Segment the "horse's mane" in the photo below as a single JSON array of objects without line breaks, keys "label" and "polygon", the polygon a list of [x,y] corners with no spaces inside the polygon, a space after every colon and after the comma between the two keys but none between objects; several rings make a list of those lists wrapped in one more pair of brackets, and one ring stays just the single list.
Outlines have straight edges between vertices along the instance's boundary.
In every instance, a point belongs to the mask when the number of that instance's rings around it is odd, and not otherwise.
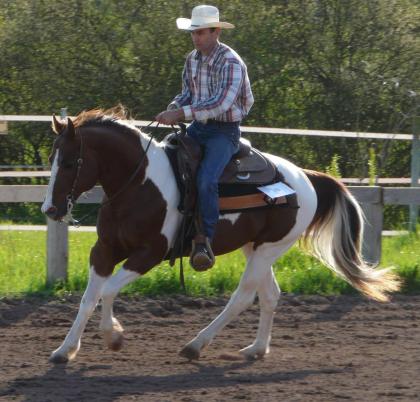
[{"label": "horse's mane", "polygon": [[103,109],[99,108],[80,112],[73,120],[74,127],[84,127],[90,125],[101,123],[110,122],[118,120],[129,120],[129,113],[123,105],[120,104],[108,109]]},{"label": "horse's mane", "polygon": [[[80,112],[77,116],[73,117],[72,121],[75,128],[100,127],[110,128],[115,130],[120,133],[124,133],[131,136],[140,137],[141,141],[150,139],[148,135],[144,133],[134,125],[127,109],[123,105],[119,104],[118,105],[108,109],[97,108]],[[62,130],[53,123],[52,128],[57,134]],[[60,124],[61,128],[67,125],[63,120]]]},{"label": "horse's mane", "polygon": [[98,127],[106,127],[115,129],[119,132],[138,137],[139,136],[148,139],[148,136],[141,132],[141,130],[134,126],[131,122],[131,118],[127,109],[123,105],[119,104],[118,105],[108,109],[103,109],[99,108],[83,111],[73,118],[72,119],[75,128]]}]

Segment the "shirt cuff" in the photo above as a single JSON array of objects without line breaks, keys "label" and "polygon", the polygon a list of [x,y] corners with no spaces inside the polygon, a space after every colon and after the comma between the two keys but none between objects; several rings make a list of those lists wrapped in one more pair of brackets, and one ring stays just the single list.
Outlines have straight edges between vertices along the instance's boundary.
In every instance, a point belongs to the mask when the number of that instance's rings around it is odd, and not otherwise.
[{"label": "shirt cuff", "polygon": [[178,103],[175,101],[173,102],[171,102],[167,107],[167,109],[168,111],[178,109],[180,107]]},{"label": "shirt cuff", "polygon": [[185,120],[193,120],[194,118],[193,112],[191,106],[187,105],[187,106],[182,107],[185,116]]}]

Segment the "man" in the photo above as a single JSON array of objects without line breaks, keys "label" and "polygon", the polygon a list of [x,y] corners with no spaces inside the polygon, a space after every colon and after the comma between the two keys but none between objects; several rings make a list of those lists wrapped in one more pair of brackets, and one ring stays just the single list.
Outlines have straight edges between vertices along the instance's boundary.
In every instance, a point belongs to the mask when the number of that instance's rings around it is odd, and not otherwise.
[{"label": "man", "polygon": [[195,49],[187,57],[182,76],[182,93],[176,96],[167,109],[156,116],[156,121],[170,125],[183,120],[193,120],[186,133],[202,146],[204,154],[197,173],[198,204],[204,233],[200,233],[195,237],[190,262],[195,269],[202,270],[210,268],[215,260],[210,244],[213,239],[216,225],[219,217],[218,198],[218,181],[225,167],[238,148],[240,133],[239,123],[248,113],[254,101],[245,64],[236,52],[218,40],[222,28],[230,29],[235,27],[231,24],[219,21],[219,11],[215,6],[201,5],[193,8],[191,19],[177,18],[177,28],[190,31]]}]

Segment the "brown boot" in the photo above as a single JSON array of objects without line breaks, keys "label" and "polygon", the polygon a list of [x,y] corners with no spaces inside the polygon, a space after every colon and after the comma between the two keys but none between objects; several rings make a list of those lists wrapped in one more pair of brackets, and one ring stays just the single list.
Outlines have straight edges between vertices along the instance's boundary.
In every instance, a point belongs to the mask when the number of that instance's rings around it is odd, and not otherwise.
[{"label": "brown boot", "polygon": [[192,251],[190,257],[190,265],[197,271],[204,271],[209,269],[213,266],[215,262],[215,258],[211,248],[210,243],[208,238],[201,234],[197,234],[192,242]]}]

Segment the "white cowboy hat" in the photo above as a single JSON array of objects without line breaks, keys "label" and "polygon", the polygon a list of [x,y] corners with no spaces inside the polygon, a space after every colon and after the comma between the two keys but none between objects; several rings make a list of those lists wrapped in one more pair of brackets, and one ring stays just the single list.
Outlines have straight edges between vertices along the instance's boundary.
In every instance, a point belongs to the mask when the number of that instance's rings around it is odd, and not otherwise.
[{"label": "white cowboy hat", "polygon": [[179,29],[192,31],[205,28],[225,28],[229,29],[234,28],[234,25],[227,22],[219,22],[219,11],[216,7],[207,5],[201,5],[193,8],[192,13],[191,19],[183,18],[179,18],[176,20],[177,26]]}]

